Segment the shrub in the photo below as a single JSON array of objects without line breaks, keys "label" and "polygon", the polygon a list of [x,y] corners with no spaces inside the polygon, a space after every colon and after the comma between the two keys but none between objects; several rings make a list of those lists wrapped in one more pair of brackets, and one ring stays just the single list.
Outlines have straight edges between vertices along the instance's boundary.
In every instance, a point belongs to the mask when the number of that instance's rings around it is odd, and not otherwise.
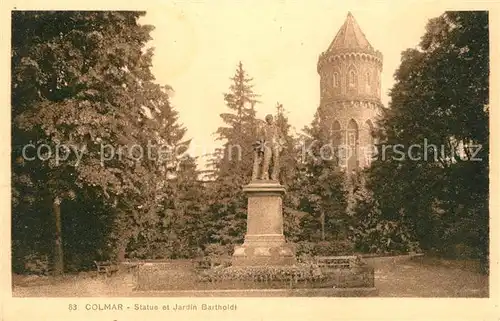
[{"label": "shrub", "polygon": [[377,220],[360,222],[360,225],[352,228],[352,239],[355,245],[355,249],[363,253],[390,254],[397,254],[410,252],[419,250],[416,242],[412,241],[412,238],[409,232],[404,225],[398,222],[380,219]]},{"label": "shrub", "polygon": [[406,253],[418,250],[418,244],[410,231],[403,215],[394,220],[387,219],[383,214],[378,203],[373,197],[373,193],[361,184],[354,195],[353,215],[352,224],[349,237],[354,245],[355,250],[363,253],[392,254]]},{"label": "shrub", "polygon": [[313,242],[309,242],[306,241],[302,242],[298,242],[294,244],[295,246],[296,255],[299,257],[310,257],[314,256],[314,249],[315,243]]},{"label": "shrub", "polygon": [[218,243],[212,243],[206,245],[204,250],[204,254],[205,256],[214,257],[218,257],[231,256],[233,251],[234,246],[230,244],[226,245],[222,245]]},{"label": "shrub", "polygon": [[49,260],[47,255],[34,254],[30,254],[24,257],[24,272],[30,274],[44,275],[48,274],[50,266],[49,264]]}]

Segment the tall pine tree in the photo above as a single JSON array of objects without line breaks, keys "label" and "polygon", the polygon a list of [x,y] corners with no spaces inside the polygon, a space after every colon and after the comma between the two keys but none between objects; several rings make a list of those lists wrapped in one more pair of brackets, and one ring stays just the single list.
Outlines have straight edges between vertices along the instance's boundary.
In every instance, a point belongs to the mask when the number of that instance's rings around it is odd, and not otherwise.
[{"label": "tall pine tree", "polygon": [[225,125],[217,130],[218,139],[224,143],[224,148],[215,162],[215,180],[211,192],[212,198],[209,211],[211,216],[212,226],[209,237],[212,242],[223,244],[234,244],[242,242],[246,228],[246,198],[242,191],[241,187],[249,182],[251,175],[253,159],[253,145],[255,141],[256,129],[257,124],[255,107],[257,95],[253,92],[252,78],[249,77],[240,62],[234,75],[231,79],[232,83],[229,88],[229,92],[224,94],[224,100],[229,112],[220,115]]},{"label": "tall pine tree", "polygon": [[292,131],[292,127],[289,123],[286,109],[279,101],[276,105],[275,117],[276,123],[284,137],[285,142],[280,157],[280,182],[289,191],[284,195],[283,204],[284,234],[289,242],[299,241],[301,232],[300,227],[301,220],[305,213],[298,210],[300,198],[300,188],[297,188],[296,183],[299,173],[298,173],[300,157],[300,146],[298,138],[293,135]]}]

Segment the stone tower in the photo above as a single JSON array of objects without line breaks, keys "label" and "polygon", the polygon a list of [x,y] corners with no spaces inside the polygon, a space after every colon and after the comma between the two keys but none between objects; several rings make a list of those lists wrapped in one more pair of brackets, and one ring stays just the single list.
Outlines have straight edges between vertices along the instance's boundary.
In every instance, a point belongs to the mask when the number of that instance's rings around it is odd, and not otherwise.
[{"label": "stone tower", "polygon": [[348,172],[370,165],[370,154],[373,150],[372,130],[381,106],[381,86],[380,77],[382,69],[382,54],[371,46],[350,12],[328,48],[320,55],[317,66],[317,70],[320,76],[320,105],[318,109],[318,114],[321,128],[340,152],[340,165]]}]

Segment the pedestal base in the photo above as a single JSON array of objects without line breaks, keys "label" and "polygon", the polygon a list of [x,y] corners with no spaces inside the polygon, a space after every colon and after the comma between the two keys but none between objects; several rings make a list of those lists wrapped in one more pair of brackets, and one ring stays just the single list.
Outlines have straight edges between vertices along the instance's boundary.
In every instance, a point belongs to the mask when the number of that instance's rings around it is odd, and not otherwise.
[{"label": "pedestal base", "polygon": [[236,246],[233,254],[232,263],[233,266],[251,266],[274,265],[292,265],[296,263],[294,248],[289,244],[285,244],[285,239],[283,235],[276,234],[274,235],[247,235],[244,244],[240,246]]},{"label": "pedestal base", "polygon": [[284,187],[275,181],[253,181],[242,188],[248,196],[248,206],[247,229],[244,244],[235,247],[232,263],[235,266],[283,265],[292,265],[296,263],[294,250],[292,246],[286,243],[283,233],[283,225],[282,198],[285,192]]}]

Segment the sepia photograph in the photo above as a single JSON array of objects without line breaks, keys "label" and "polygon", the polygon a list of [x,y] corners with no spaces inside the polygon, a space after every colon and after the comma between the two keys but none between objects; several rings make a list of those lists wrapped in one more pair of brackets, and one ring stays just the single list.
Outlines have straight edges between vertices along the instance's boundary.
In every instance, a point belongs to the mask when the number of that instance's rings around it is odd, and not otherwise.
[{"label": "sepia photograph", "polygon": [[[12,298],[274,298],[490,298],[490,93],[490,12],[486,10],[450,10],[445,6],[375,1],[354,5],[337,2],[274,1],[264,3],[184,1],[141,10],[26,10],[12,6],[10,13],[10,117],[10,205],[10,256]],[[238,308],[235,302],[178,303],[174,300],[161,305],[132,301],[128,303],[73,303],[64,309],[91,311],[232,311]]]}]

